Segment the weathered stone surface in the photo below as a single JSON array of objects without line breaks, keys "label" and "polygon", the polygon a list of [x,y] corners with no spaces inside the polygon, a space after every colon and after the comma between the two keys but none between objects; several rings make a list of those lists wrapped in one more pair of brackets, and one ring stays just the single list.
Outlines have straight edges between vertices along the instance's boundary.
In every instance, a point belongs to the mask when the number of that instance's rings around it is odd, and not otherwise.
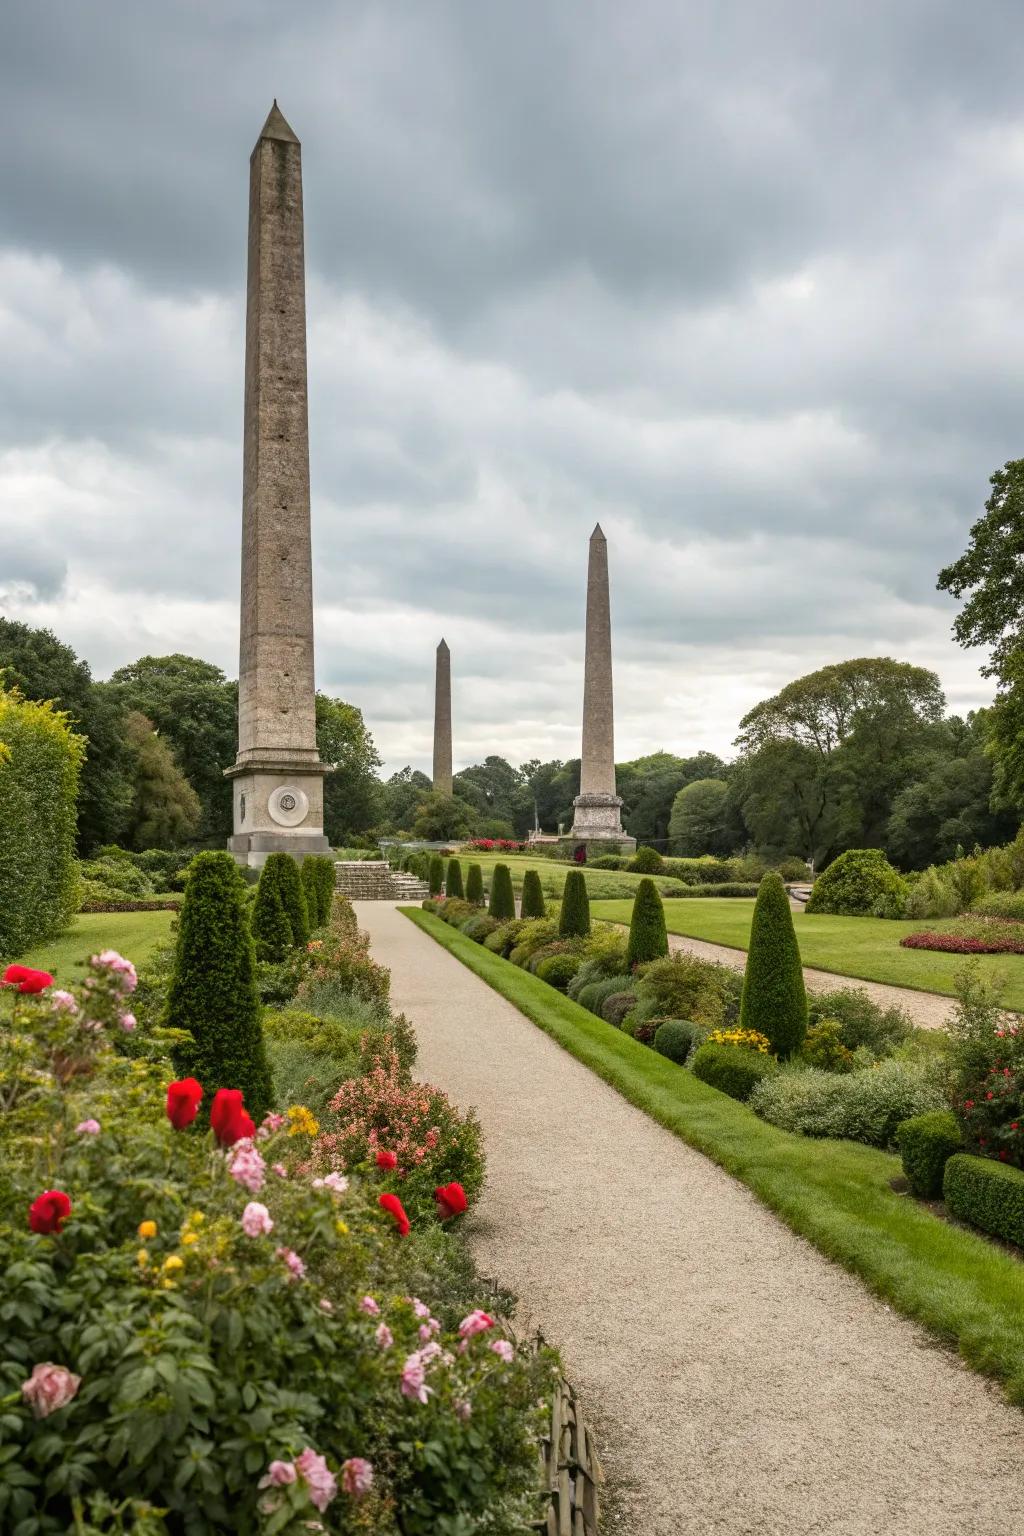
[{"label": "weathered stone surface", "polygon": [[450,797],[453,792],[453,760],[450,650],[442,637],[436,651],[435,703],[433,757],[433,787],[435,792]]},{"label": "weathered stone surface", "polygon": [[576,844],[595,842],[635,848],[635,840],[628,838],[621,827],[621,799],[616,792],[614,748],[614,721],[610,605],[607,542],[599,523],[594,530],[589,543],[581,776],[580,794],[574,802],[574,823],[568,838]]},{"label": "weathered stone surface", "polygon": [[234,832],[228,847],[241,859],[261,853],[266,838],[282,839],[296,852],[321,852],[326,846],[323,831],[322,765],[316,747],[311,556],[301,145],[275,103],[250,158],[243,479],[243,509],[238,758],[228,773],[234,780]]}]

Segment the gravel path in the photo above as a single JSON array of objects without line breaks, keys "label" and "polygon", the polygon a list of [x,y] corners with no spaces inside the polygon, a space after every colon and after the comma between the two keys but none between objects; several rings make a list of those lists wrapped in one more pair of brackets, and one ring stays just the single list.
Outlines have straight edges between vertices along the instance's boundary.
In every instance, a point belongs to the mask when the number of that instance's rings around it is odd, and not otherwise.
[{"label": "gravel path", "polygon": [[[930,1028],[942,1027],[953,1013],[955,1000],[946,996],[888,984],[879,983],[811,968],[804,967],[805,984],[810,991],[830,991],[840,987],[862,988],[877,1003],[885,1007],[898,1006],[908,1014],[918,1026]],[[732,947],[670,933],[668,937],[670,950],[690,953],[705,959],[721,962],[741,971],[745,968],[746,952]]]},{"label": "gravel path", "polygon": [[1024,1523],[1024,1416],[1004,1403],[998,1392],[792,1233],[737,1182],[621,1098],[389,904],[356,907],[377,959],[392,969],[392,1002],[412,1018],[420,1041],[419,1073],[481,1114],[490,1176],[471,1231],[478,1263],[519,1293],[522,1319],[537,1325],[561,1349],[568,1372],[604,1428],[603,1459],[629,1510],[613,1528],[627,1536],[819,1536],[997,1536]]}]

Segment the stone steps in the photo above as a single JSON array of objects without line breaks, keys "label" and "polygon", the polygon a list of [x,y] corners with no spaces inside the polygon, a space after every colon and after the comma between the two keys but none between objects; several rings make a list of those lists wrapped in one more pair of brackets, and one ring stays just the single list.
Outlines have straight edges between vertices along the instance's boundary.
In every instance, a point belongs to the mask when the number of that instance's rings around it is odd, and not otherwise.
[{"label": "stone steps", "polygon": [[409,873],[393,871],[385,861],[335,861],[336,888],[352,901],[393,901],[420,902],[428,896],[428,885]]}]

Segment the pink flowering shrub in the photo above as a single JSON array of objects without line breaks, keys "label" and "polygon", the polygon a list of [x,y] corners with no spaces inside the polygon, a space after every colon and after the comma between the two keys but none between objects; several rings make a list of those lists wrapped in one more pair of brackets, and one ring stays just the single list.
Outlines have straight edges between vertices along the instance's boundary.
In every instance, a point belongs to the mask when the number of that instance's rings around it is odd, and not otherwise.
[{"label": "pink flowering shrub", "polygon": [[952,1106],[969,1151],[1024,1169],[1024,1024],[1016,1016],[1002,1012],[994,985],[981,976],[977,962],[968,962],[957,977],[958,1003],[949,1027],[953,1040],[953,1069]]},{"label": "pink flowering shrub", "polygon": [[900,941],[902,947],[968,955],[994,953],[1024,954],[1024,923],[978,919],[963,919],[954,926],[942,931],[922,931],[908,934]]},{"label": "pink flowering shrub", "polygon": [[[392,1051],[362,1076],[343,1083],[330,1102],[330,1123],[325,1123],[313,1149],[317,1165],[351,1168],[369,1167],[397,1193],[411,1220],[436,1212],[435,1188],[457,1180],[471,1205],[485,1178],[481,1128],[472,1109],[463,1116],[440,1089],[404,1079],[396,1054]],[[378,1165],[378,1153],[392,1154]]]}]

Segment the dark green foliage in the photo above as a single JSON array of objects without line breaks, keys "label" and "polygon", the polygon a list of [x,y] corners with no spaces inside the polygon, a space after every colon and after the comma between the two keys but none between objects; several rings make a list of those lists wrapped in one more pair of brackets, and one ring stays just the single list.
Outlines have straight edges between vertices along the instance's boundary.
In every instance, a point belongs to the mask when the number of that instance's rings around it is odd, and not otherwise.
[{"label": "dark green foliage", "polygon": [[590,1012],[600,1016],[605,1000],[613,995],[622,993],[633,988],[634,978],[626,973],[611,977],[599,976],[575,993],[575,1000]]},{"label": "dark green foliage", "polygon": [[624,990],[612,994],[605,999],[601,1007],[601,1017],[607,1022],[617,1028],[621,1028],[624,1020],[634,1006],[636,1001],[635,992]]},{"label": "dark green foliage", "polygon": [[442,920],[458,928],[471,917],[477,914],[472,904],[459,897],[437,898],[435,902],[435,909]]},{"label": "dark green foliage", "polygon": [[496,864],[493,870],[488,908],[489,915],[499,921],[505,921],[516,917],[514,892],[510,868],[504,864]]},{"label": "dark green foliage", "polygon": [[279,852],[269,854],[260,877],[262,882],[267,869],[273,866],[273,879],[277,882],[291,929],[293,946],[303,948],[308,941],[310,930],[310,920],[297,861],[290,854]]},{"label": "dark green foliage", "polygon": [[642,846],[637,848],[635,855],[629,863],[627,867],[630,872],[642,874],[657,874],[663,871],[664,860],[661,854],[651,847]]},{"label": "dark green foliage", "polygon": [[267,862],[262,871],[251,913],[251,928],[257,959],[275,964],[285,960],[294,945],[290,921],[285,909],[279,882],[275,869]]},{"label": "dark green foliage", "polygon": [[482,906],[485,900],[482,867],[478,862],[469,866],[466,887],[466,899],[475,906]]},{"label": "dark green foliage", "polygon": [[522,890],[522,897],[521,914],[523,918],[543,918],[546,914],[546,905],[539,875],[536,870],[529,870],[525,873]]},{"label": "dark green foliage", "polygon": [[680,1018],[693,1020],[711,1028],[731,1024],[737,1015],[742,979],[733,969],[686,953],[676,954],[654,962],[645,968],[636,984],[638,1000],[636,1015],[645,1018]]},{"label": "dark green foliage", "polygon": [[654,1036],[654,1048],[662,1055],[680,1065],[684,1065],[695,1044],[703,1042],[706,1032],[699,1026],[686,1020],[666,1020],[659,1025]]},{"label": "dark green foliage", "polygon": [[776,1056],[784,1059],[799,1051],[805,1037],[807,1024],[807,1004],[800,956],[787,894],[781,877],[775,872],[768,872],[762,879],[753,915],[740,1012],[740,1027],[766,1035]]},{"label": "dark green foliage", "polygon": [[174,966],[166,1013],[167,1025],[190,1032],[191,1039],[173,1052],[178,1075],[194,1075],[204,1088],[204,1112],[208,1110],[214,1094],[220,1087],[241,1089],[249,1115],[258,1123],[272,1103],[272,1085],[261,1025],[261,1007],[256,987],[254,947],[245,912],[244,887],[231,856],[225,852],[203,852],[191,863],[178,929]]},{"label": "dark green foliage", "polygon": [[318,914],[319,926],[325,926],[330,919],[337,882],[337,874],[333,857],[329,856],[319,856],[312,860],[318,871],[318,885],[319,907]]},{"label": "dark green foliage", "polygon": [[1024,1172],[993,1160],[957,1153],[946,1161],[943,1185],[944,1199],[951,1214],[994,1236],[1024,1247]]},{"label": "dark green foliage", "polygon": [[639,883],[634,901],[627,950],[627,969],[664,957],[669,951],[664,911],[662,899],[652,879],[646,878]]},{"label": "dark green foliage", "polygon": [[539,978],[563,993],[569,982],[579,969],[581,961],[579,956],[563,953],[548,956],[539,964],[536,971]]},{"label": "dark green foliage", "polygon": [[849,849],[829,864],[815,882],[806,909],[808,913],[826,913],[838,915],[874,915],[894,918],[902,916],[908,890],[906,882],[890,864],[879,848]]},{"label": "dark green foliage", "polygon": [[707,1042],[699,1046],[693,1057],[692,1072],[702,1081],[741,1101],[745,1101],[759,1082],[779,1071],[778,1063],[771,1057],[763,1053],[733,1046]]},{"label": "dark green foliage", "polygon": [[588,860],[588,868],[599,870],[622,870],[628,861],[620,855],[605,854]]},{"label": "dark green foliage", "polygon": [[448,898],[464,899],[465,894],[460,861],[454,857],[448,861],[445,889]]},{"label": "dark green foliage", "polygon": [[846,987],[824,992],[814,992],[808,999],[808,1026],[812,1027],[825,1018],[838,1021],[842,1043],[850,1052],[865,1046],[879,1057],[887,1055],[910,1038],[914,1028],[912,1020],[897,1005],[884,1008],[874,1002],[862,987]]},{"label": "dark green foliage", "polygon": [[956,1120],[950,1112],[941,1110],[924,1113],[904,1121],[897,1128],[896,1141],[900,1150],[903,1168],[913,1193],[921,1198],[936,1198],[942,1194],[944,1172],[947,1161],[962,1148],[962,1140]]},{"label": "dark green foliage", "polygon": [[580,870],[572,870],[567,874],[563,891],[558,933],[563,937],[589,936],[591,927],[590,919],[589,900],[584,873]]},{"label": "dark green foliage", "polygon": [[300,879],[306,904],[309,926],[311,930],[320,926],[320,899],[317,874],[314,858],[305,858],[299,867]]},{"label": "dark green foliage", "polygon": [[444,864],[440,855],[434,854],[429,858],[428,875],[428,882],[430,895],[437,895],[442,892],[444,884]]}]

